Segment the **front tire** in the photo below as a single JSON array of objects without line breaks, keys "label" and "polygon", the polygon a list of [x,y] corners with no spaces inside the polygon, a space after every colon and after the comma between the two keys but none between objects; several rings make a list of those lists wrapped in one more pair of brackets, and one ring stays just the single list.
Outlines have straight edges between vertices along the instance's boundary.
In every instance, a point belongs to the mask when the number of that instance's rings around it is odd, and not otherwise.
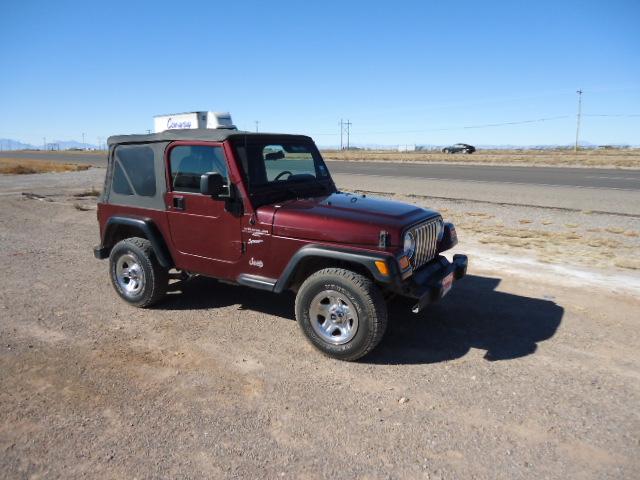
[{"label": "front tire", "polygon": [[121,240],[112,248],[109,259],[110,263],[110,275],[112,283],[118,295],[131,305],[142,308],[150,307],[164,297],[168,286],[168,271],[161,266],[156,258],[152,245],[147,239],[136,237]]},{"label": "front tire", "polygon": [[369,278],[349,270],[337,268],[328,268],[316,272],[305,280],[298,291],[295,302],[296,318],[304,334],[312,344],[326,355],[340,360],[353,361],[367,354],[377,346],[385,333],[387,322],[387,308],[380,290]]}]

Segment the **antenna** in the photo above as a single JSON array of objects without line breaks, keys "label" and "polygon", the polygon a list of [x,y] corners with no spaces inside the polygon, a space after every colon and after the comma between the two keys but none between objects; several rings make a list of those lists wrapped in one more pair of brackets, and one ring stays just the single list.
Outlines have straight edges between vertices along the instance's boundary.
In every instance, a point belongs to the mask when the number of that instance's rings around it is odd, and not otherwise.
[{"label": "antenna", "polygon": [[583,91],[580,89],[575,92],[578,94],[578,102],[577,119],[576,134],[574,151],[577,152],[579,147],[579,135],[581,119],[581,100]]}]

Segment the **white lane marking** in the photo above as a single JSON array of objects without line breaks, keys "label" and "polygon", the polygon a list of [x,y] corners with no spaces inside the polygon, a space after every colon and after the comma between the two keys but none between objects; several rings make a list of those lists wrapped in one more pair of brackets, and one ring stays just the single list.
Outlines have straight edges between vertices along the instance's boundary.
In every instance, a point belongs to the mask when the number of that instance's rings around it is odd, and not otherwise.
[{"label": "white lane marking", "polygon": [[434,177],[416,177],[396,176],[373,174],[349,173],[337,173],[333,175],[347,175],[371,177],[376,177],[400,180],[412,179],[410,180],[427,180],[446,181],[463,182],[487,184],[501,184],[510,185],[533,186],[531,187],[539,186],[563,188],[575,188],[601,190],[613,190],[634,192],[638,192],[639,190],[635,189],[612,187],[598,187],[574,185],[559,185],[555,184],[533,183],[515,182],[497,181],[475,180]]},{"label": "white lane marking", "polygon": [[640,178],[629,177],[609,176],[587,176],[584,178],[595,179],[603,179],[622,180],[640,181]]}]

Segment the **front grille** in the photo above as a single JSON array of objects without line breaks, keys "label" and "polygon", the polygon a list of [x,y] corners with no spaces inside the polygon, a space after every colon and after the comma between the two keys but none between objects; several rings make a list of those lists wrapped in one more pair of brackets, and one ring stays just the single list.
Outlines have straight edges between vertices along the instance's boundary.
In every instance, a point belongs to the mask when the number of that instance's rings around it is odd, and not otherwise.
[{"label": "front grille", "polygon": [[441,217],[436,217],[414,227],[410,230],[414,236],[416,243],[416,250],[413,256],[412,262],[414,268],[419,268],[434,258],[437,251],[437,242],[438,230],[442,228],[442,221]]}]

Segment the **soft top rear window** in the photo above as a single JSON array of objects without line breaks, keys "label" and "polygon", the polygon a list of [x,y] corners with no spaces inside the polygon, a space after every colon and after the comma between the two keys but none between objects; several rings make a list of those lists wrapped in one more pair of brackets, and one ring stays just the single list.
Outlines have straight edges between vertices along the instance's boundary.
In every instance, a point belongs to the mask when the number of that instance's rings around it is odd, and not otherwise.
[{"label": "soft top rear window", "polygon": [[126,195],[136,195],[152,197],[156,194],[156,180],[154,162],[154,153],[151,147],[144,145],[120,145],[116,147],[114,154],[114,171],[112,188],[115,193]]}]

